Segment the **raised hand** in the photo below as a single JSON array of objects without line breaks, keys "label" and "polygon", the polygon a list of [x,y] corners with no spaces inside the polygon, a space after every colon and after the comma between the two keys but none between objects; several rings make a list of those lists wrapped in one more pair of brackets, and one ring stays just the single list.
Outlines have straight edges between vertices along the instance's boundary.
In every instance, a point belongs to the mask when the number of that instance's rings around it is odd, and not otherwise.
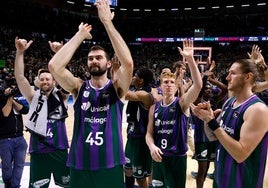
[{"label": "raised hand", "polygon": [[252,48],[252,50],[250,54],[248,51],[247,55],[248,53],[249,58],[257,64],[258,68],[258,70],[262,72],[262,71],[266,71],[267,70],[267,66],[263,57],[261,53],[262,51],[258,45],[253,45]]},{"label": "raised hand", "polygon": [[23,39],[19,39],[18,37],[15,37],[15,46],[17,50],[17,51],[21,51],[22,52],[28,49],[29,47],[33,42],[33,40],[30,40],[28,43],[27,40]]},{"label": "raised hand", "polygon": [[258,45],[253,45],[252,48],[252,50],[250,54],[248,51],[247,55],[248,53],[249,58],[253,60],[254,61],[260,61],[260,57],[262,50],[261,51]]},{"label": "raised hand", "polygon": [[216,66],[216,62],[213,60],[212,59],[209,69],[209,71],[212,72],[215,70]]},{"label": "raised hand", "polygon": [[86,23],[84,24],[82,21],[78,28],[79,30],[78,32],[82,34],[85,39],[92,39],[92,36],[90,32],[91,32],[92,28],[92,26]]},{"label": "raised hand", "polygon": [[49,44],[52,51],[56,53],[56,52],[60,50],[60,49],[63,45],[63,41],[59,42],[54,42],[48,41]]},{"label": "raised hand", "polygon": [[183,50],[179,47],[178,47],[180,54],[184,57],[191,57],[193,56],[194,48],[193,41],[188,39],[185,39],[183,42]]},{"label": "raised hand", "polygon": [[96,6],[98,10],[98,14],[99,18],[101,21],[103,23],[107,21],[109,21],[113,20],[114,16],[114,12],[111,12],[109,4],[109,1],[107,0],[97,0],[94,5]]}]

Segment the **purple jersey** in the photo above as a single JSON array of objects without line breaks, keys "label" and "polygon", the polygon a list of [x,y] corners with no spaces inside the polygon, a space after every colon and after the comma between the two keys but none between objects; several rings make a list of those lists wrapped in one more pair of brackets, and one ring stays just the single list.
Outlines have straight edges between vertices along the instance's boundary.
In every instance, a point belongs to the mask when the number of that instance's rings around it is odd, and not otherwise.
[{"label": "purple jersey", "polygon": [[188,118],[183,112],[179,104],[179,100],[176,96],[171,104],[164,106],[161,102],[157,102],[155,106],[154,115],[154,137],[155,145],[159,147],[162,151],[164,156],[182,156],[186,155],[187,149],[188,151],[187,140]]},{"label": "purple jersey", "polygon": [[108,168],[112,168],[117,165],[121,165],[125,164],[125,157],[123,148],[122,129],[122,117],[123,103],[118,97],[111,80],[110,79],[103,88],[94,88],[89,81],[84,82],[80,89],[78,96],[74,104],[74,108],[75,114],[73,136],[67,164],[69,166],[79,170],[96,170]]},{"label": "purple jersey", "polygon": [[[241,188],[263,188],[263,180],[265,169],[267,155],[268,139],[268,134],[266,133],[264,137],[257,147],[253,151],[250,155],[245,161],[241,163],[237,163],[220,143],[217,150],[217,154],[215,162],[215,181],[216,187]],[[243,103],[236,107],[232,107],[234,102],[235,102],[235,98],[229,99],[223,107],[222,115],[220,125],[225,131],[228,135],[236,140],[240,140],[240,131],[244,122],[243,117],[246,110],[249,106],[253,104],[258,102],[262,102],[255,94]]]}]

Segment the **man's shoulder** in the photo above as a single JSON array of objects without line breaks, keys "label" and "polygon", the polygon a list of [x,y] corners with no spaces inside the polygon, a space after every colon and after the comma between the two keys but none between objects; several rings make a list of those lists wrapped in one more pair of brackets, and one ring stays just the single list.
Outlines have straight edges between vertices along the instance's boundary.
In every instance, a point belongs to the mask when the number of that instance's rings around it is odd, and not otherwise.
[{"label": "man's shoulder", "polygon": [[261,118],[261,116],[263,116],[268,119],[268,108],[266,104],[262,102],[258,102],[251,104],[245,111],[245,115],[248,116],[253,116],[251,117],[258,119],[256,118]]}]

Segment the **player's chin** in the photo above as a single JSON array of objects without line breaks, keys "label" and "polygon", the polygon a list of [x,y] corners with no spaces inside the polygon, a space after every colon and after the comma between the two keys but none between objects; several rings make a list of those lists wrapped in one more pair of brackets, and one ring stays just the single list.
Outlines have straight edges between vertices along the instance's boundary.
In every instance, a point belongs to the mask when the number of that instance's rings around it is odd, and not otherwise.
[{"label": "player's chin", "polygon": [[42,89],[42,91],[47,92],[49,92],[52,88],[47,86],[43,86]]}]

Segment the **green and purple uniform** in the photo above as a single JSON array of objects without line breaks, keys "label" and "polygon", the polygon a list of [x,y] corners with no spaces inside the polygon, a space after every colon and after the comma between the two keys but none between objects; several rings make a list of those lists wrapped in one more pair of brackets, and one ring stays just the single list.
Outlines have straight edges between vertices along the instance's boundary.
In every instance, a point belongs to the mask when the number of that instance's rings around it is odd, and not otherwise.
[{"label": "green and purple uniform", "polygon": [[204,126],[208,126],[206,125],[204,125],[204,121],[200,119],[196,116],[192,114],[192,119],[193,123],[195,126],[194,134],[195,152],[195,159],[198,161],[213,161],[215,160],[216,150],[217,141],[210,142],[207,137],[204,130]]},{"label": "green and purple uniform", "polygon": [[47,153],[52,152],[58,150],[67,150],[69,147],[66,129],[65,120],[66,119],[60,120],[55,120],[49,119],[51,120],[47,120],[47,136],[45,137],[40,136],[34,133],[31,134],[30,141],[29,152],[32,153]]},{"label": "green and purple uniform", "polygon": [[164,156],[185,156],[188,149],[187,142],[188,117],[184,114],[178,102],[179,98],[175,98],[171,104],[167,106],[162,105],[162,101],[155,104],[154,119],[154,139],[155,145],[159,147],[162,151]]},{"label": "green and purple uniform", "polygon": [[[262,140],[245,161],[241,163],[237,163],[220,143],[217,149],[217,154],[215,162],[215,175],[214,188],[226,188],[224,187],[233,188],[262,188],[267,156],[268,138],[268,133],[266,133]],[[229,136],[238,141],[240,138],[240,132],[244,122],[243,118],[244,114],[248,107],[254,104],[259,102],[263,103],[255,94],[248,99],[237,107],[233,107],[233,105],[236,100],[235,98],[230,98],[223,107],[222,115],[220,125],[225,131]]]},{"label": "green and purple uniform", "polygon": [[[30,138],[29,151],[31,155],[30,162],[30,178],[29,187],[48,187],[51,179],[51,174],[53,174],[54,180],[56,185],[63,187],[68,187],[70,178],[69,173],[69,169],[66,165],[67,158],[69,145],[67,135],[65,120],[66,116],[58,119],[47,118],[47,122],[46,135],[45,137],[32,132]],[[46,103],[51,103],[56,104],[53,98],[51,102],[51,97],[49,97]],[[59,95],[59,99],[62,105],[63,103],[62,99]],[[53,118],[53,110],[49,113]],[[49,116],[48,114],[44,114],[45,116]],[[61,107],[65,108],[64,106]]]},{"label": "green and purple uniform", "polygon": [[173,187],[184,188],[186,181],[187,157],[186,153],[188,149],[187,140],[187,134],[189,118],[185,115],[180,106],[179,102],[179,98],[175,97],[172,103],[168,105],[164,105],[160,102],[156,103],[154,113],[154,142],[156,146],[160,148],[163,153],[162,162],[157,162],[153,161],[153,180],[152,182],[154,187]]},{"label": "green and purple uniform", "polygon": [[127,141],[125,151],[126,158],[127,164],[126,162],[125,168],[132,168],[133,172],[133,176],[136,178],[145,178],[151,174],[152,162],[150,151],[147,145],[145,140],[145,136],[147,131],[148,119],[148,112],[149,110],[144,107],[141,102],[137,101],[129,101],[126,109],[126,113],[128,125],[127,130]]},{"label": "green and purple uniform", "polygon": [[[117,94],[111,80],[109,80],[103,88],[94,88],[90,83],[90,81],[85,81],[81,87],[74,105],[75,116],[72,142],[68,158],[67,164],[71,169],[71,185],[75,185],[75,181],[80,181],[76,179],[72,179],[72,171],[74,172],[81,173],[78,171],[91,172],[105,171],[125,164],[125,158],[123,146],[122,129],[122,112],[124,103],[120,99]],[[120,181],[122,176],[122,187],[123,185],[123,168],[121,168]],[[88,183],[90,183],[90,176],[88,179]],[[108,181],[106,186],[110,186]]]}]

